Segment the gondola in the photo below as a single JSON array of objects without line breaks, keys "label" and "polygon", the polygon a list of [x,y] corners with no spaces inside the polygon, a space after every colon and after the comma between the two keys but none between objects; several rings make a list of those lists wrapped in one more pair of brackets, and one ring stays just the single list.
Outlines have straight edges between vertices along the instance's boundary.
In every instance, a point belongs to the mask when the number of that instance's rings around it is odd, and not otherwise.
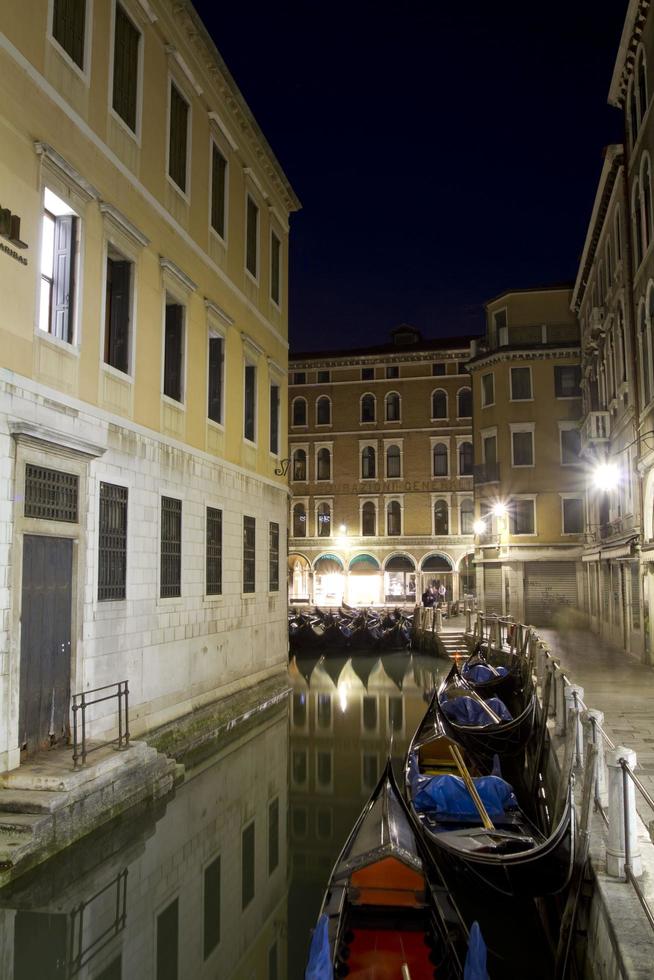
[{"label": "gondola", "polygon": [[437,694],[437,704],[442,726],[447,734],[486,766],[490,768],[495,754],[504,760],[512,756],[518,769],[524,756],[524,750],[533,730],[536,710],[536,695],[530,675],[526,686],[506,696],[506,701],[501,701],[496,697],[487,698],[480,695],[460,675],[458,668],[455,663],[439,687]]},{"label": "gondola", "polygon": [[354,654],[351,658],[351,665],[354,672],[361,682],[367,691],[370,675],[379,661],[379,657],[374,658],[366,654],[362,655]]},{"label": "gondola", "polygon": [[[437,867],[418,837],[410,814],[397,786],[389,759],[380,780],[358,819],[333,868],[310,949],[304,980],[348,976],[352,978],[409,976],[414,980],[434,977],[455,980],[462,977],[466,945],[465,926]],[[467,975],[481,979],[487,975],[483,965]]]},{"label": "gondola", "polygon": [[531,681],[529,660],[524,656],[504,650],[493,649],[479,642],[471,655],[466,659],[461,668],[461,677],[482,696],[496,696],[502,699],[508,698],[528,688]]},{"label": "gondola", "polygon": [[567,790],[561,814],[556,815],[552,826],[537,826],[536,819],[544,820],[535,800],[529,798],[523,786],[512,786],[495,773],[480,766],[478,759],[463,750],[463,761],[487,810],[492,826],[487,828],[460,775],[461,771],[451,752],[452,740],[443,728],[436,694],[409,746],[405,769],[405,787],[409,806],[437,860],[447,860],[455,873],[472,872],[479,880],[502,894],[516,897],[552,895],[565,888],[570,878],[574,853],[575,832],[572,773],[566,774]]},{"label": "gondola", "polygon": [[348,653],[342,654],[340,650],[334,653],[323,657],[322,662],[322,667],[332,681],[335,687],[338,687],[339,678],[344,668],[350,659]]},{"label": "gondola", "polygon": [[298,671],[305,680],[308,686],[310,686],[310,679],[313,672],[323,654],[319,651],[305,650],[307,651],[298,651],[295,655],[295,663]]},{"label": "gondola", "polygon": [[377,656],[379,651],[404,650],[410,645],[411,633],[411,619],[398,610],[383,617],[377,613],[366,609],[354,610],[342,606],[338,613],[326,612],[316,607],[313,613],[297,613],[289,617],[289,648],[291,652],[339,649],[348,649]]}]

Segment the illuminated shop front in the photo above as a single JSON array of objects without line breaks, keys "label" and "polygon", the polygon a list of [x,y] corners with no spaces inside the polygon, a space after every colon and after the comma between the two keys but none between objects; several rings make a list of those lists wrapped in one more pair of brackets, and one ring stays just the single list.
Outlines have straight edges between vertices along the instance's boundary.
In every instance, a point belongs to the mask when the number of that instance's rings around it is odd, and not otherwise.
[{"label": "illuminated shop front", "polygon": [[382,592],[382,577],[381,566],[376,558],[368,554],[361,554],[352,558],[349,565],[349,570],[347,596],[348,603],[354,606],[367,606],[379,604],[383,601]]},{"label": "illuminated shop front", "polygon": [[416,599],[416,570],[414,561],[408,555],[395,555],[387,560],[384,570],[384,594],[386,603],[401,602],[409,602],[414,603]]},{"label": "illuminated shop front", "polygon": [[462,599],[466,595],[472,595],[476,594],[476,580],[474,564],[474,554],[467,554],[460,560],[459,565],[460,598]]},{"label": "illuminated shop front", "polygon": [[443,584],[446,590],[445,600],[449,602],[459,597],[453,594],[453,568],[451,560],[447,556],[440,554],[431,554],[424,558],[421,565],[421,595],[430,586],[437,590]]},{"label": "illuminated shop front", "polygon": [[316,605],[331,606],[339,606],[343,602],[345,587],[345,573],[342,560],[336,554],[324,554],[314,562],[314,593],[313,600]]}]

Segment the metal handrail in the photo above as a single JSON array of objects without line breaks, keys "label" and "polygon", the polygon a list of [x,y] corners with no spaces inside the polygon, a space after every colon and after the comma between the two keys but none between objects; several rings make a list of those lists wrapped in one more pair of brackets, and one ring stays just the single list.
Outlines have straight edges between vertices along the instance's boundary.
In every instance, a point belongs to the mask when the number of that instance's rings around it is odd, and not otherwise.
[{"label": "metal handrail", "polygon": [[654,929],[654,914],[643,893],[638,882],[633,873],[631,861],[630,822],[627,788],[627,781],[630,777],[650,806],[654,809],[654,802],[633,772],[626,759],[622,757],[618,760],[623,772],[623,804],[625,825],[624,830],[624,837],[625,853],[624,864],[625,880],[630,882],[634,889],[652,929]]},{"label": "metal handrail", "polygon": [[[73,760],[74,768],[78,768],[78,763],[81,757],[81,765],[85,765],[88,754],[102,747],[115,744],[120,749],[129,747],[130,734],[129,729],[129,693],[128,680],[118,682],[72,695],[73,729]],[[96,744],[91,749],[87,749],[86,722],[86,708],[109,700],[118,699],[118,737]],[[115,688],[114,693],[95,698],[89,700],[89,695],[97,694]],[[78,714],[81,710],[81,742],[78,736]]]}]

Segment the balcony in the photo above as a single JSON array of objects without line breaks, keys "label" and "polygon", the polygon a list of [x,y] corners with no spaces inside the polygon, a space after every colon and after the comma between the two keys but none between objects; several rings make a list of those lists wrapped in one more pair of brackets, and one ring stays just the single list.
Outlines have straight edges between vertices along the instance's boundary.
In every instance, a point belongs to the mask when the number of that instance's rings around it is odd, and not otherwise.
[{"label": "balcony", "polygon": [[474,482],[479,485],[483,484],[496,483],[500,481],[500,468],[498,462],[490,462],[475,465],[473,470]]},{"label": "balcony", "polygon": [[608,445],[610,437],[611,418],[609,411],[593,411],[588,413],[582,424],[581,431],[581,454],[585,455],[595,451],[598,448],[603,448]]}]

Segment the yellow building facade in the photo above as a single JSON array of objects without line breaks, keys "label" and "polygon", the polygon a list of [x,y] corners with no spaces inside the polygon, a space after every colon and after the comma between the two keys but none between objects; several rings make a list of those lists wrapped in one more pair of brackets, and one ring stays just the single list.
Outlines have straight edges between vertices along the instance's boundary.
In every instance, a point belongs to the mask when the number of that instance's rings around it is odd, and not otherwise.
[{"label": "yellow building facade", "polygon": [[364,349],[291,355],[289,362],[289,477],[292,496],[289,532],[289,594],[292,601],[334,606],[344,602],[354,605],[414,603],[430,583],[443,583],[449,600],[458,600],[472,583],[472,405],[470,380],[465,366],[470,350],[469,338],[426,340],[411,326],[394,329],[390,343]]},{"label": "yellow building facade", "polygon": [[[299,203],[228,70],[190,3],[159,0],[31,4],[8,0],[0,11],[0,64],[4,90],[0,116],[0,341],[0,434],[3,583],[0,664],[0,771],[18,765],[20,753],[66,736],[71,693],[129,680],[132,734],[140,733],[280,669],[286,656],[285,591],[280,543],[286,539],[286,482],[274,473],[286,451],[288,219]],[[108,708],[88,720],[94,734],[112,729],[116,712]],[[44,660],[45,637],[53,648]]]},{"label": "yellow building facade", "polygon": [[468,365],[473,391],[475,480],[475,561],[480,608],[542,625],[555,621],[558,613],[578,607],[582,548],[585,528],[585,488],[580,450],[581,392],[579,330],[570,308],[571,289],[566,287],[507,291],[486,304],[487,328],[483,342],[473,344],[473,355]]}]

